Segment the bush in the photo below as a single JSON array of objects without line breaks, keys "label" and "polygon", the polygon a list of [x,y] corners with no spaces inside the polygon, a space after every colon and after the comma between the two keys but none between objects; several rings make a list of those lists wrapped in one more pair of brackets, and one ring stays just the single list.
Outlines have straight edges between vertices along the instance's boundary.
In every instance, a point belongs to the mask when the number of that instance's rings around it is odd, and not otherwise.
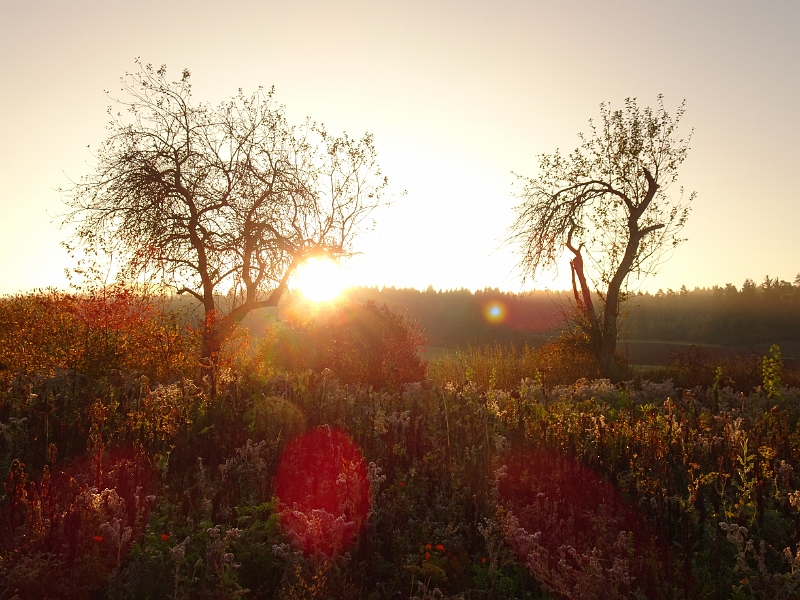
[{"label": "bush", "polygon": [[0,362],[11,372],[53,374],[60,370],[74,370],[92,378],[108,375],[113,369],[144,372],[153,379],[168,379],[180,371],[188,371],[198,349],[198,337],[177,313],[160,310],[161,299],[122,284],[89,289],[86,293],[70,294],[51,289],[0,298]]},{"label": "bush", "polygon": [[274,359],[279,366],[295,373],[309,369],[319,372],[329,368],[341,383],[370,385],[375,389],[387,388],[396,389],[400,384],[424,380],[427,366],[418,355],[424,344],[419,328],[407,318],[383,305],[379,307],[373,300],[362,304],[352,302],[335,306],[310,316],[295,311],[287,316],[277,334],[274,346]]}]

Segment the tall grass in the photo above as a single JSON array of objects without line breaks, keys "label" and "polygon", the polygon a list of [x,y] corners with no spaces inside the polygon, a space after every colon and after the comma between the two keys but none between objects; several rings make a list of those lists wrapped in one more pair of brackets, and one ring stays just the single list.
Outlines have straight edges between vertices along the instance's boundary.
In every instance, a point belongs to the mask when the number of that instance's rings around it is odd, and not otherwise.
[{"label": "tall grass", "polygon": [[[239,340],[226,364],[198,368],[195,377],[177,374],[161,384],[134,367],[135,353],[104,354],[122,361],[116,371],[87,376],[75,369],[54,368],[49,348],[37,348],[40,363],[25,363],[21,351],[0,375],[0,598],[123,598],[131,596],[185,598],[457,598],[746,598],[793,599],[800,596],[800,394],[787,384],[777,349],[758,365],[759,387],[740,394],[729,385],[724,365],[703,385],[637,381],[618,386],[596,378],[596,364],[568,338],[538,349],[470,348],[431,365],[427,381],[377,389],[339,383],[329,371],[276,374]],[[276,496],[281,472],[303,484],[293,504]],[[310,456],[284,450],[308,432],[321,441]],[[22,330],[14,340],[31,339],[44,344],[48,336]],[[323,505],[305,499],[316,488],[329,494]],[[60,329],[52,324],[57,348],[68,348]],[[182,364],[183,351],[176,345],[172,364]],[[692,365],[679,372],[690,381]]]},{"label": "tall grass", "polygon": [[596,378],[599,374],[597,363],[589,353],[577,347],[567,338],[562,338],[535,349],[526,344],[521,349],[512,345],[473,346],[448,352],[442,357],[429,362],[429,379],[439,385],[472,383],[482,390],[494,389],[511,390],[517,388],[523,380],[530,379],[546,386],[561,385],[573,382],[580,378]]}]

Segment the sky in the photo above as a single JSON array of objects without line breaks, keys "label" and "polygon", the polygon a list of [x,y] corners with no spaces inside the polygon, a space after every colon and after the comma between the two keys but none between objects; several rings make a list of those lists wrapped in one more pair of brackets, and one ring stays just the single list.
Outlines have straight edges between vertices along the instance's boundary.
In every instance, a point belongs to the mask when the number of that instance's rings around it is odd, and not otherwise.
[{"label": "sky", "polygon": [[308,116],[333,132],[372,133],[394,202],[375,215],[376,227],[355,239],[356,256],[345,267],[351,284],[444,289],[496,287],[508,291],[567,287],[568,271],[522,282],[512,248],[502,243],[518,200],[512,194],[513,173],[537,175],[537,154],[574,149],[603,101],[620,108],[626,97],[636,97],[641,105],[653,105],[661,92],[669,111],[686,99],[686,113],[679,131],[692,134],[691,152],[680,170],[679,184],[698,193],[684,235],[688,239],[654,277],[632,285],[641,290],[720,285],[771,276],[793,281],[800,270],[800,188],[794,182],[800,160],[800,2],[597,0],[579,2],[509,1],[305,1],[152,2],[0,0],[0,295],[65,284],[64,270],[75,264],[60,244],[70,235],[59,224],[66,210],[58,190],[92,171],[92,150],[104,139],[109,101],[103,90],[118,90],[121,75],[136,68],[134,60],[166,66],[176,79],[184,67],[192,72],[193,98],[215,104],[243,90],[275,86],[276,97],[296,124]]}]

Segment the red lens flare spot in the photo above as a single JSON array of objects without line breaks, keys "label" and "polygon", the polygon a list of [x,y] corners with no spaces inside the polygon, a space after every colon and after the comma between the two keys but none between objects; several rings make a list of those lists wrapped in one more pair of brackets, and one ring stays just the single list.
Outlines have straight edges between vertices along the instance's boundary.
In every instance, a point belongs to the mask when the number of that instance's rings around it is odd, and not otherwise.
[{"label": "red lens flare spot", "polygon": [[293,544],[298,547],[307,555],[320,555],[328,557],[340,554],[349,548],[363,528],[369,509],[369,482],[366,476],[366,464],[360,451],[345,433],[328,427],[322,427],[306,433],[292,440],[282,455],[277,475],[276,492],[282,525]]},{"label": "red lens flare spot", "polygon": [[582,575],[583,563],[570,563],[569,574],[559,563],[565,554],[559,550],[570,546],[577,551],[576,557],[589,556],[600,547],[604,550],[600,565],[624,564],[627,556],[648,557],[644,560],[630,561],[625,568],[628,577],[636,581],[644,597],[657,597],[671,562],[669,547],[658,538],[646,518],[600,475],[573,457],[557,453],[535,452],[507,457],[508,470],[498,486],[500,502],[504,510],[500,525],[506,542],[524,563],[542,572],[562,574],[569,588],[579,585]]},{"label": "red lens flare spot", "polygon": [[484,319],[491,324],[499,324],[505,322],[507,315],[507,308],[500,302],[494,301],[486,304],[483,309]]}]

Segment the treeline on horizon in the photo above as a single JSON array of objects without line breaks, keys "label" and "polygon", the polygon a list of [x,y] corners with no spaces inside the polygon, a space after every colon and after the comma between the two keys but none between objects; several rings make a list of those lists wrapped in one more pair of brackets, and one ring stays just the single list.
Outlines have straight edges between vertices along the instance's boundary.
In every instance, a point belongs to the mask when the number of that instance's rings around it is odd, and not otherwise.
[{"label": "treeline on horizon", "polygon": [[[741,347],[786,342],[800,342],[800,274],[793,283],[767,276],[760,284],[748,278],[740,288],[732,284],[700,288],[632,293],[622,315],[621,337],[630,341],[702,344]],[[345,290],[343,298],[360,304],[372,300],[407,316],[420,327],[429,346],[448,348],[491,345],[539,346],[555,337],[567,325],[572,298],[571,292],[541,290],[517,293],[488,288],[474,292],[468,289],[436,290],[430,285],[426,290],[389,287],[356,287]],[[257,311],[248,316],[244,323],[259,337],[295,300],[291,293],[282,301],[277,316],[274,309]],[[193,299],[181,295],[161,306],[168,311],[176,310],[193,321],[197,318]],[[493,318],[489,311],[494,307],[500,310],[499,318]],[[23,295],[4,297],[8,301]]]},{"label": "treeline on horizon", "polygon": [[740,289],[729,283],[723,287],[699,288],[690,291],[683,287],[678,291],[660,290],[654,294],[638,294],[632,298],[624,327],[630,339],[674,341],[728,345],[748,345],[800,340],[800,274],[793,283],[768,276],[759,284],[747,278]]},{"label": "treeline on horizon", "polygon": [[[793,283],[767,276],[760,284],[748,278],[740,288],[732,284],[703,288],[672,290],[631,294],[623,315],[622,334],[630,340],[741,346],[800,340],[800,275]],[[487,288],[473,292],[467,289],[445,290],[382,287],[356,287],[345,291],[345,297],[356,302],[372,300],[406,314],[423,329],[429,345],[449,348],[491,344],[538,345],[555,336],[566,324],[572,294],[565,291],[540,291],[516,293]],[[493,322],[487,312],[493,307],[499,307],[503,317]]]}]

